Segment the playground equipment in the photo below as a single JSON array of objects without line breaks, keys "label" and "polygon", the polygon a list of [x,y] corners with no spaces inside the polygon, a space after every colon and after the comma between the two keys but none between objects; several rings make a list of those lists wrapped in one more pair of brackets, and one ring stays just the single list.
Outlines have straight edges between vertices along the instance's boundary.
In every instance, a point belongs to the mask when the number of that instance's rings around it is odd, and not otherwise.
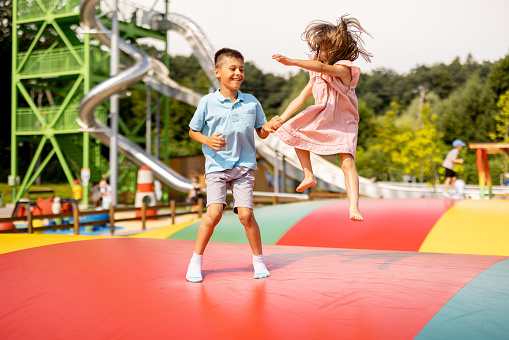
[{"label": "playground equipment", "polygon": [[477,162],[477,166],[479,178],[480,198],[485,198],[485,189],[486,183],[488,188],[488,194],[489,198],[492,198],[494,193],[493,190],[491,175],[488,160],[488,154],[509,154],[509,143],[470,143],[469,146],[470,149],[476,150]]}]

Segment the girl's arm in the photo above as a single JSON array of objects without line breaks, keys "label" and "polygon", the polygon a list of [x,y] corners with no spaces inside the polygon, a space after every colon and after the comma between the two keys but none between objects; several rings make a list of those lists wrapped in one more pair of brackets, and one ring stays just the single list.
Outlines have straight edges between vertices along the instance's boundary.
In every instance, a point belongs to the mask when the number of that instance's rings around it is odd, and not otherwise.
[{"label": "girl's arm", "polygon": [[281,115],[280,118],[282,122],[284,122],[292,116],[304,103],[312,94],[312,81],[310,80],[306,86],[296,98],[292,101]]},{"label": "girl's arm", "polygon": [[317,60],[305,60],[291,59],[281,55],[277,54],[271,57],[284,65],[291,66],[296,66],[310,71],[327,74],[335,77],[339,77],[345,86],[350,86],[351,80],[351,73],[350,69],[346,66],[342,65],[328,65],[321,62]]}]

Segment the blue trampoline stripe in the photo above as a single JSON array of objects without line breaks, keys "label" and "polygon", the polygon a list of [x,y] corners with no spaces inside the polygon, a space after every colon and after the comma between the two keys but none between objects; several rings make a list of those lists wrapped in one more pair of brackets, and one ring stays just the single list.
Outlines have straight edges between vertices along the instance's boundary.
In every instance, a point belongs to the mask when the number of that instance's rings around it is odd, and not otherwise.
[{"label": "blue trampoline stripe", "polygon": [[[285,233],[296,223],[309,213],[323,206],[335,202],[330,200],[323,200],[321,201],[311,201],[273,205],[254,209],[254,215],[260,227],[263,244],[275,244],[281,237]],[[223,213],[223,217],[216,227],[211,239],[212,242],[247,243],[244,228],[240,222],[237,215],[232,212]],[[195,240],[197,232],[200,222],[197,222],[169,236],[168,239]]]},{"label": "blue trampoline stripe", "polygon": [[415,338],[416,340],[436,339],[509,339],[509,258],[492,266],[481,273],[462,288],[449,302],[445,304],[420,332]]}]

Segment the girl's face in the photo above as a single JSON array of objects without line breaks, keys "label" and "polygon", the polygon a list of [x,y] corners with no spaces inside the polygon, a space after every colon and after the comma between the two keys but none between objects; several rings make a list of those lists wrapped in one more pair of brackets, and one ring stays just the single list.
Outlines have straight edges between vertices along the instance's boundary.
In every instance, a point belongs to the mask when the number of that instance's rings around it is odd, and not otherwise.
[{"label": "girl's face", "polygon": [[220,66],[220,67],[215,69],[215,74],[222,86],[230,90],[237,90],[240,86],[244,79],[244,64],[241,59],[233,58],[228,57]]}]

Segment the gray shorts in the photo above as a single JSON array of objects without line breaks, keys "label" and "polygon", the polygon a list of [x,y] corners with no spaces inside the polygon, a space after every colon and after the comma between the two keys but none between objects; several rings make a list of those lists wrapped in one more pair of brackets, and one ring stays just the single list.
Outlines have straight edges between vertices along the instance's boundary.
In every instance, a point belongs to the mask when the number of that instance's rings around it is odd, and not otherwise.
[{"label": "gray shorts", "polygon": [[245,207],[253,209],[253,202],[254,174],[254,170],[244,167],[233,167],[235,168],[222,171],[209,173],[205,175],[206,179],[207,207],[211,204],[222,203],[225,210],[226,206],[227,184],[230,184],[233,195],[233,208],[235,213],[237,213],[237,207]]}]

